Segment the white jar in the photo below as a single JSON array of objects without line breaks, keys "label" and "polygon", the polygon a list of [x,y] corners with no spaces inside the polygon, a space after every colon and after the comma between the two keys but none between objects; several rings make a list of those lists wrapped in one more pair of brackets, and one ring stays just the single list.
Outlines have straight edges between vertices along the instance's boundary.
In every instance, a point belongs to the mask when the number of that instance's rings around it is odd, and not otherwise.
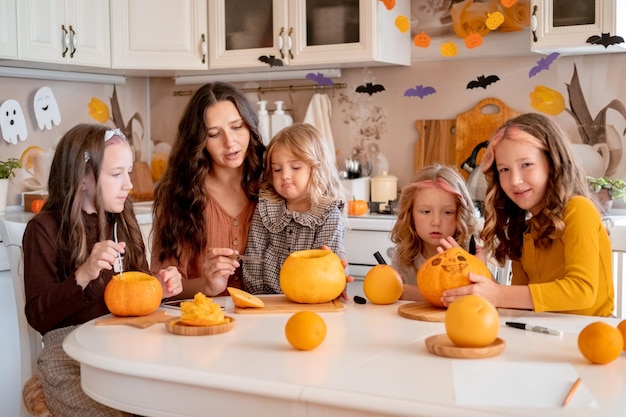
[{"label": "white jar", "polygon": [[372,202],[385,203],[396,200],[398,196],[397,183],[398,179],[396,176],[390,175],[385,171],[383,171],[381,176],[371,177],[371,191],[370,196]]}]

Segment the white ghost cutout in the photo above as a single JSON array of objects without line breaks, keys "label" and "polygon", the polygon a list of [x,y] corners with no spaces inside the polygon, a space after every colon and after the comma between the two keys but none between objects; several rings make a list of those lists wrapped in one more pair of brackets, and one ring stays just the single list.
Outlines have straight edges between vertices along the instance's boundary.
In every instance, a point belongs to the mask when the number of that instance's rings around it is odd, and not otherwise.
[{"label": "white ghost cutout", "polygon": [[28,134],[23,112],[19,102],[13,99],[10,99],[3,102],[0,106],[0,128],[4,140],[9,143],[16,145],[18,138],[22,141],[26,140]]},{"label": "white ghost cutout", "polygon": [[55,97],[52,91],[49,87],[41,87],[35,94],[33,102],[34,111],[38,126],[40,130],[45,130],[43,129],[51,130],[53,122],[57,127],[61,122],[61,117]]}]

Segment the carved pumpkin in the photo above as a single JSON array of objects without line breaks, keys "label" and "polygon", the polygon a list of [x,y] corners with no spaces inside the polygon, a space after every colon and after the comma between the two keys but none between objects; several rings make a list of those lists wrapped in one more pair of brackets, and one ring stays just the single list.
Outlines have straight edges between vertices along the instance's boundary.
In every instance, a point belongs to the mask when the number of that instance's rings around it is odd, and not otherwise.
[{"label": "carved pumpkin", "polygon": [[352,216],[357,216],[362,215],[367,213],[369,206],[368,208],[368,203],[364,200],[358,200],[354,199],[348,202],[348,214]]},{"label": "carved pumpkin", "polygon": [[441,302],[441,297],[444,291],[450,289],[472,284],[468,277],[469,272],[489,277],[491,276],[489,269],[481,260],[462,249],[457,247],[453,247],[428,259],[422,264],[417,273],[417,285],[420,291],[426,300],[435,306],[440,307],[445,307]]},{"label": "carved pumpkin", "polygon": [[156,278],[148,274],[136,271],[131,271],[116,275],[110,280],[105,289],[104,296],[105,303],[111,313],[117,316],[143,316],[153,313],[159,306],[162,299],[162,287],[160,281]]},{"label": "carved pumpkin", "polygon": [[465,44],[468,49],[471,49],[479,46],[482,45],[483,41],[483,37],[478,33],[473,33],[465,37]]},{"label": "carved pumpkin", "polygon": [[339,257],[330,250],[303,250],[291,253],[287,258],[282,266],[280,273],[280,287],[287,299],[299,303],[313,304],[329,302],[337,298],[346,287],[346,278],[344,268]]},{"label": "carved pumpkin", "polygon": [[414,43],[417,47],[428,48],[430,45],[431,40],[430,36],[423,31],[422,32],[414,36]]}]

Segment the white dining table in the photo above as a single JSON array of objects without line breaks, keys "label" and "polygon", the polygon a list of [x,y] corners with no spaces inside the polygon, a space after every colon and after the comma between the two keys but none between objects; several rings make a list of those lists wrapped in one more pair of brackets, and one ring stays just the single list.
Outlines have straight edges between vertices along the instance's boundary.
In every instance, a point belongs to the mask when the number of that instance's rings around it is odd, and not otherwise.
[{"label": "white dining table", "polygon": [[[321,313],[329,329],[325,341],[315,350],[298,352],[287,343],[283,328],[291,314],[235,314],[231,298],[214,299],[225,306],[226,315],[235,318],[233,329],[223,334],[203,336],[183,336],[169,333],[164,324],[156,324],[144,329],[123,325],[100,326],[91,321],[75,329],[64,341],[65,352],[81,364],[81,378],[84,391],[96,400],[112,407],[145,416],[258,416],[431,416],[435,417],[520,416],[623,417],[626,413],[626,353],[608,365],[593,365],[583,358],[577,347],[578,332],[587,324],[601,320],[617,326],[619,319],[541,313],[499,309],[501,324],[498,335],[505,343],[505,349],[497,356],[477,359],[457,359],[438,356],[428,352],[424,342],[427,337],[445,332],[444,323],[413,320],[399,316],[397,311],[402,302],[386,305],[345,303],[343,311]],[[511,320],[561,330],[563,335],[556,336],[512,328],[504,324]],[[568,406],[562,406],[563,399],[578,376],[583,381]],[[167,308],[168,314],[179,316],[179,310]]]}]

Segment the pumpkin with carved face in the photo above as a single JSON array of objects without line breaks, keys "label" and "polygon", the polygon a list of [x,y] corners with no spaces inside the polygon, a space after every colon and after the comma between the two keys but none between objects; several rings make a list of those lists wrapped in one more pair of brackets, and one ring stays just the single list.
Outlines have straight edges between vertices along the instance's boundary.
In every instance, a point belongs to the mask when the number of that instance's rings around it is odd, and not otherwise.
[{"label": "pumpkin with carved face", "polygon": [[444,307],[441,299],[443,292],[450,289],[472,284],[468,277],[469,272],[484,276],[491,277],[490,272],[486,265],[477,257],[458,247],[453,247],[428,259],[422,264],[417,273],[417,285],[425,300],[437,307]]}]

